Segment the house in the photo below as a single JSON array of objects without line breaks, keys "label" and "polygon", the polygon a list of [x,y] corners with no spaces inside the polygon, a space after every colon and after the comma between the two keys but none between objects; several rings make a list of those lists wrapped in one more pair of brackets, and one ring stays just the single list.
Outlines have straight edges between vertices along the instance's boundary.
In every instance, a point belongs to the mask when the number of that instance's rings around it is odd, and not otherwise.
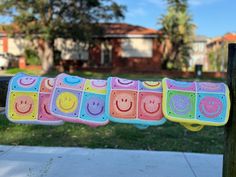
[{"label": "house", "polygon": [[189,65],[190,69],[194,69],[195,65],[202,65],[204,71],[208,71],[208,65],[207,48],[207,43],[209,39],[205,36],[199,35],[197,36],[195,36],[192,46],[191,57],[189,63]]},{"label": "house", "polygon": [[227,65],[227,58],[228,49],[227,47],[229,43],[236,43],[236,33],[228,33],[223,36],[212,39],[208,42],[207,47],[208,52],[211,56],[211,58],[209,58],[209,62],[210,60],[212,67],[213,65],[213,71],[226,71]]},{"label": "house", "polygon": [[[56,50],[60,51],[61,59],[64,61],[78,61],[81,63],[87,63],[86,66],[98,67],[115,68],[131,69],[134,71],[157,71],[161,70],[161,58],[162,56],[160,44],[158,40],[161,34],[160,31],[139,26],[123,23],[100,23],[101,27],[105,30],[102,36],[94,36],[94,40],[98,42],[94,46],[85,45],[81,44],[69,39],[65,39],[59,38],[55,40],[54,44]],[[0,33],[3,37],[0,37],[0,51],[4,52],[11,53],[18,56],[24,54],[24,45],[26,42],[24,39],[8,38],[5,33]]]},{"label": "house", "polygon": [[161,71],[161,59],[162,55],[159,42],[158,44],[158,39],[160,36],[160,32],[157,30],[147,28],[124,23],[101,23],[100,25],[104,30],[103,36],[94,36],[94,41],[96,41],[96,44],[91,46],[81,44],[71,40],[59,38],[55,40],[55,49],[61,52],[62,65],[67,66],[72,64],[75,65],[82,62],[86,66],[98,68],[108,68],[112,69],[117,68],[135,71]]},{"label": "house", "polygon": [[[91,46],[83,46],[77,43],[72,40],[66,40],[61,38],[55,39],[55,47],[61,54],[61,59],[64,61],[80,61],[83,63],[87,63],[87,65],[95,67],[104,67],[113,68],[117,67],[135,70],[144,71],[159,71],[161,68],[161,55],[160,45],[158,42],[158,37],[160,36],[160,32],[157,30],[147,28],[124,23],[104,23],[100,24],[104,29],[104,36],[94,36],[94,40],[96,40],[98,44]],[[24,49],[23,44],[25,43],[23,39],[18,39],[8,38],[3,32],[0,38],[0,52],[6,52],[11,53],[15,55],[21,55],[24,53]]]},{"label": "house", "polygon": [[157,30],[147,28],[124,23],[105,23],[101,24],[105,31],[104,35],[95,37],[100,43],[93,47],[89,48],[89,56],[90,62],[94,65],[104,67],[110,67],[114,68],[116,67],[129,69],[141,71],[157,71],[161,70],[161,59],[162,55],[158,38],[160,36],[160,32]]}]

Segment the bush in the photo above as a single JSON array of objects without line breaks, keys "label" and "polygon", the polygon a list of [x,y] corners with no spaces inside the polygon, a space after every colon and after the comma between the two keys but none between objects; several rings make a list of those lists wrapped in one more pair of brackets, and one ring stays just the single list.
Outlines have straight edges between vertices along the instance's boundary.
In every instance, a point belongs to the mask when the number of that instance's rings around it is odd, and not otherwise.
[{"label": "bush", "polygon": [[40,59],[35,51],[31,49],[26,49],[25,51],[25,55],[27,64],[32,65],[40,65],[41,64]]}]

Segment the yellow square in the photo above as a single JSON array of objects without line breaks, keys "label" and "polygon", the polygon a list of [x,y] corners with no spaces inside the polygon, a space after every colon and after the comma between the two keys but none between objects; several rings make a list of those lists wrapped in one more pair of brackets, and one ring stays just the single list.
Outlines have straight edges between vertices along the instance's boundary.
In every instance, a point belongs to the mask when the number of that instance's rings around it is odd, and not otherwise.
[{"label": "yellow square", "polygon": [[29,92],[11,92],[10,95],[9,100],[8,115],[10,119],[15,120],[24,121],[37,120],[38,116],[38,95],[37,93]]},{"label": "yellow square", "polygon": [[87,79],[85,83],[85,91],[87,92],[101,94],[106,94],[106,87],[107,83],[106,80],[101,80]]}]

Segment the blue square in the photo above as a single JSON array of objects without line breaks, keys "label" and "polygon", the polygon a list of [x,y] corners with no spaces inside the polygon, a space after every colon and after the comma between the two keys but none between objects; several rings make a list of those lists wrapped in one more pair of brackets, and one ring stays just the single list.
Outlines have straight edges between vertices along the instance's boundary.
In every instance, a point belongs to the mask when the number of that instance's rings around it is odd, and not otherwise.
[{"label": "blue square", "polygon": [[51,106],[50,110],[52,111],[54,115],[61,117],[68,118],[74,118],[78,119],[79,115],[80,107],[81,103],[82,93],[81,91],[77,91],[69,89],[60,88],[56,88],[52,96],[53,100],[51,100]]},{"label": "blue square", "polygon": [[228,107],[226,97],[224,94],[203,93],[198,93],[197,98],[197,113],[196,117],[197,119],[202,121],[207,122],[224,123],[226,120],[226,112]]},{"label": "blue square", "polygon": [[42,77],[33,76],[27,75],[23,73],[20,73],[18,74],[14,77],[11,79],[11,89],[15,91],[23,91],[38,92],[40,88],[40,84],[42,79]]},{"label": "blue square", "polygon": [[108,119],[105,115],[105,103],[106,95],[92,93],[84,92],[82,104],[82,108],[80,114],[80,118],[83,120],[88,121],[92,123],[104,123],[108,121]]}]

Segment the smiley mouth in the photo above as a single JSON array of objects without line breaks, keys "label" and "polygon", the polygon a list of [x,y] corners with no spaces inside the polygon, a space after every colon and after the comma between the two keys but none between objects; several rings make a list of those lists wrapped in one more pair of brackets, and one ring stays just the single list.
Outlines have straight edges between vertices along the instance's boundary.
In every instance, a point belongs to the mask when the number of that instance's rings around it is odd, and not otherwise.
[{"label": "smiley mouth", "polygon": [[94,113],[90,110],[89,105],[88,103],[87,105],[87,110],[89,113],[90,114],[94,116],[100,115],[103,111],[104,110],[104,106],[103,105],[101,109],[98,113]]},{"label": "smiley mouth", "polygon": [[117,80],[119,84],[124,85],[129,85],[133,83],[133,81],[127,82],[123,82],[119,80],[121,79],[119,79]]},{"label": "smiley mouth", "polygon": [[53,88],[53,86],[50,82],[50,80],[47,80],[47,85],[52,88]]},{"label": "smiley mouth", "polygon": [[149,111],[146,106],[146,103],[144,103],[144,109],[147,113],[152,114],[157,113],[159,111],[160,107],[160,103],[157,104],[157,108],[153,111]]},{"label": "smiley mouth", "polygon": [[132,106],[132,102],[130,102],[130,106],[126,109],[121,109],[118,104],[118,101],[116,101],[116,105],[117,109],[121,112],[129,112],[127,111],[131,110]]},{"label": "smiley mouth", "polygon": [[155,84],[150,84],[146,82],[143,83],[146,85],[152,87],[158,87],[160,84],[160,82],[158,82]]},{"label": "smiley mouth", "polygon": [[219,114],[220,114],[221,110],[221,108],[222,107],[218,106],[216,111],[212,112],[206,111],[205,107],[206,106],[202,105],[202,113],[208,117],[210,118],[214,118],[215,117]]},{"label": "smiley mouth", "polygon": [[18,108],[17,104],[16,102],[15,107],[16,111],[22,114],[26,114],[30,112],[32,108],[32,104],[31,103],[29,107],[28,110],[24,111],[20,111]]},{"label": "smiley mouth", "polygon": [[72,106],[68,108],[65,108],[63,105],[62,107],[61,100],[59,100],[59,104],[60,108],[61,108],[66,111],[68,111],[72,110],[73,107],[74,109],[75,103],[74,101],[72,105]]},{"label": "smiley mouth", "polygon": [[30,83],[26,83],[22,82],[22,79],[20,79],[19,83],[24,86],[28,86],[33,84],[36,80],[35,79],[31,82]]},{"label": "smiley mouth", "polygon": [[210,90],[216,90],[220,89],[220,85],[209,83],[202,83],[201,86],[202,88]]},{"label": "smiley mouth", "polygon": [[103,85],[96,84],[93,80],[92,83],[91,81],[92,86],[100,88],[102,88],[106,87],[107,83],[105,81]]},{"label": "smiley mouth", "polygon": [[51,115],[51,114],[47,109],[47,107],[45,103],[43,107],[43,108],[46,114]]}]

